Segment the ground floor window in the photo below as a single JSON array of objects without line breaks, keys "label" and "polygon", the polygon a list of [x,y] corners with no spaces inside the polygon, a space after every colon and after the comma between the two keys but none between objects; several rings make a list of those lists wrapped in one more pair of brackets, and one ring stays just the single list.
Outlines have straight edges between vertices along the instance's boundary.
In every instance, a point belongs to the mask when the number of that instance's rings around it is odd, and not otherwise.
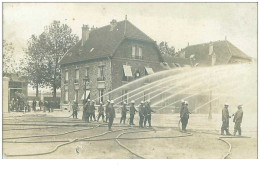
[{"label": "ground floor window", "polygon": [[67,89],[65,92],[65,103],[68,103],[69,99],[69,93]]},{"label": "ground floor window", "polygon": [[78,101],[78,90],[75,90],[75,95],[74,99],[77,103]]},{"label": "ground floor window", "polygon": [[104,89],[99,89],[99,104],[101,101],[102,103],[104,99],[103,94],[104,96]]}]

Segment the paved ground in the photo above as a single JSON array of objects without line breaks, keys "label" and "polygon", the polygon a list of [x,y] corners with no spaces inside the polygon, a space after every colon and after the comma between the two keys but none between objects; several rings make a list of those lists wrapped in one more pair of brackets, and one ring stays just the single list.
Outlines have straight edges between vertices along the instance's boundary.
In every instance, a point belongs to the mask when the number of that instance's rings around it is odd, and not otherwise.
[{"label": "paved ground", "polygon": [[[103,123],[94,122],[87,124],[78,119],[72,119],[69,112],[59,112],[47,113],[40,112],[36,113],[12,113],[4,114],[3,123],[3,151],[7,158],[150,158],[152,159],[159,158],[224,158],[229,152],[229,143],[231,146],[231,153],[226,158],[257,158],[257,135],[256,116],[251,115],[248,121],[245,117],[242,127],[244,135],[251,138],[223,138],[227,143],[218,139],[221,123],[219,115],[214,115],[212,120],[208,120],[205,115],[191,115],[188,126],[188,133],[181,133],[178,128],[178,123],[179,119],[177,114],[168,115],[156,114],[153,115],[153,129],[142,129],[119,124],[120,119],[119,114],[115,120],[113,131],[109,133],[107,131],[107,124]],[[138,115],[135,119],[135,124],[138,124]],[[233,124],[230,122],[230,128],[233,129]],[[20,155],[33,155],[31,156],[18,156]],[[116,137],[120,138],[117,143]]]}]

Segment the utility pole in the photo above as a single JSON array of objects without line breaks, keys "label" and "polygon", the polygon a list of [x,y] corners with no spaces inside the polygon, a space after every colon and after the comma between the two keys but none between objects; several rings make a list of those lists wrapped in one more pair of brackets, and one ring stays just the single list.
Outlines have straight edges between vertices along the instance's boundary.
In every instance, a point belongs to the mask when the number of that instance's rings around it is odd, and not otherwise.
[{"label": "utility pole", "polygon": [[[213,67],[215,63],[216,59],[216,56],[213,49],[213,44],[210,44],[209,49],[210,47],[209,52],[210,57],[211,55],[211,67]],[[209,107],[209,112],[208,119],[212,119],[212,91],[211,87],[210,87],[209,86],[210,91],[209,92],[209,102],[210,100]],[[210,79],[210,86],[211,86],[211,81]],[[211,73],[210,75],[213,73],[209,72]],[[211,79],[211,75],[210,78]]]}]

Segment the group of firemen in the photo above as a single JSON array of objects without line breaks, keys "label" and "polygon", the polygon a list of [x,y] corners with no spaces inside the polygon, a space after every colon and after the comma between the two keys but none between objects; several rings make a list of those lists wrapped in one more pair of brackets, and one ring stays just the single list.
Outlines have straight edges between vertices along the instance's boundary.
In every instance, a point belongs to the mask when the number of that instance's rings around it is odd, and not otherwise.
[{"label": "group of firemen", "polygon": [[[241,126],[243,115],[242,105],[238,105],[237,108],[239,109],[235,112],[237,113],[232,114],[233,118],[234,126],[234,131],[233,135],[235,136],[238,131],[239,136],[241,136]],[[229,114],[229,109],[228,111],[229,104],[227,103],[225,103],[224,108],[222,110],[222,122],[221,131],[221,135],[224,135],[224,132],[226,132],[226,135],[231,135],[229,131],[229,118],[231,118],[231,116]]]},{"label": "group of firemen", "polygon": [[[101,116],[102,117],[102,121],[107,123],[108,121],[108,128],[111,132],[111,128],[115,117],[116,112],[115,114],[114,101],[112,100],[107,100],[107,103],[105,107],[104,107],[102,102],[101,102],[99,107],[98,108],[98,113],[97,118],[96,120],[95,112],[96,108],[95,107],[95,101],[89,99],[84,103],[83,107],[83,111],[82,120],[88,123],[91,121],[99,121]],[[140,116],[139,123],[139,127],[142,128],[146,127],[147,120],[150,128],[151,126],[151,113],[156,111],[153,111],[150,105],[150,101],[149,100],[145,101],[141,101],[140,106],[139,104],[138,111],[135,107],[135,102],[133,99],[130,104],[130,108],[128,110],[127,106],[127,102],[123,102],[123,106],[121,108],[121,116],[120,123],[126,124],[126,115],[129,110],[130,117],[129,121],[129,125],[136,125],[132,122],[134,122],[134,117],[137,111],[138,113],[139,111],[139,118]],[[78,108],[78,102],[74,101],[72,106],[73,112],[72,114],[73,118],[77,118]]]},{"label": "group of firemen", "polygon": [[[99,121],[101,116],[103,122],[108,122],[108,128],[110,131],[113,124],[114,119],[116,115],[115,111],[114,102],[113,100],[107,100],[106,106],[104,107],[102,101],[98,109],[98,114],[96,120],[95,109],[96,111],[95,105],[95,101],[88,99],[83,106],[83,111],[82,120],[88,123],[91,121]],[[145,101],[146,102],[142,101],[138,107],[138,111],[135,107],[135,102],[133,99],[128,110],[127,106],[127,102],[123,102],[123,106],[121,108],[121,114],[120,123],[126,124],[126,115],[129,110],[130,117],[129,121],[129,125],[134,125],[134,117],[137,111],[139,113],[139,128],[145,128],[148,120],[149,127],[151,127],[151,113],[156,111],[151,108],[149,100]],[[186,129],[191,112],[189,110],[187,101],[182,100],[180,110],[180,122],[182,125],[182,132],[186,132]],[[231,135],[229,131],[229,117],[230,119],[228,108],[229,105],[226,102],[222,111],[222,120],[221,135],[224,135],[224,130],[226,133],[226,135]],[[237,112],[233,114],[234,117],[233,122],[235,123],[234,128],[234,136],[237,132],[241,137],[241,126],[243,114],[242,105],[239,105]],[[72,118],[77,118],[78,105],[75,100],[72,106],[73,111]]]}]

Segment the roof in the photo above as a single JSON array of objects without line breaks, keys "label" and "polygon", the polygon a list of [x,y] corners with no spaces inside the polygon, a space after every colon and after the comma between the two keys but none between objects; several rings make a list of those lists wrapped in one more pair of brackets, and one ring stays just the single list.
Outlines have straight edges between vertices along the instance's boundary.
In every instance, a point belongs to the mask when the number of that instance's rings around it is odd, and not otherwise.
[{"label": "roof", "polygon": [[195,55],[196,61],[197,62],[201,64],[199,65],[211,65],[211,57],[209,54],[210,46],[213,45],[213,50],[216,56],[216,65],[222,64],[226,64],[230,62],[231,57],[238,57],[242,59],[245,59],[249,61],[252,59],[242,51],[235,46],[230,42],[226,40],[222,40],[224,41],[218,41],[207,43],[189,46],[184,49],[180,52],[185,52],[185,58],[189,58],[191,55]]},{"label": "roof", "polygon": [[64,55],[60,62],[60,64],[65,64],[83,61],[111,56],[113,55],[115,51],[123,40],[127,38],[145,41],[146,42],[150,42],[155,44],[156,45],[155,41],[153,40],[127,20],[122,21],[118,22],[114,30],[110,31],[110,25],[109,25],[91,30],[90,31],[89,37],[84,44],[84,46],[81,45],[81,40]]}]

